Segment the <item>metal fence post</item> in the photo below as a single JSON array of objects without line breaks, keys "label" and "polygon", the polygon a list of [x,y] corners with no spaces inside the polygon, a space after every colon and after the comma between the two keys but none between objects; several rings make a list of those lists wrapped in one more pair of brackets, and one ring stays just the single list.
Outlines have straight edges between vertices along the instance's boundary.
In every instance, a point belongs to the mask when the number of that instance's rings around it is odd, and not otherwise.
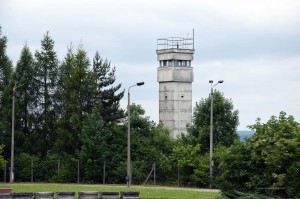
[{"label": "metal fence post", "polygon": [[6,162],[5,160],[4,171],[4,182],[6,182],[6,178],[7,168]]},{"label": "metal fence post", "polygon": [[78,169],[77,170],[77,183],[80,183],[80,163],[78,159],[77,165]]},{"label": "metal fence post", "polygon": [[154,161],[154,186],[156,183],[156,165]]},{"label": "metal fence post", "polygon": [[177,170],[178,168],[178,188],[180,185],[180,173],[179,164]]},{"label": "metal fence post", "polygon": [[106,167],[106,164],[104,160],[103,169],[103,184],[105,184],[105,179],[106,169],[105,171]]},{"label": "metal fence post", "polygon": [[60,160],[58,160],[58,170],[57,173],[59,177],[60,171]]},{"label": "metal fence post", "polygon": [[31,160],[31,182],[33,182],[33,160]]}]

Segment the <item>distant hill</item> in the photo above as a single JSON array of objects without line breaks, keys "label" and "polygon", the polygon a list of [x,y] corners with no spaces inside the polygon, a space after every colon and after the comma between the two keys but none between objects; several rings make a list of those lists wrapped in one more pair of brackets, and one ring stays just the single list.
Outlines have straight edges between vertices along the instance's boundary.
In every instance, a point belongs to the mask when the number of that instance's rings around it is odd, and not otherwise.
[{"label": "distant hill", "polygon": [[256,132],[252,131],[237,131],[238,135],[240,136],[240,140],[243,141],[245,141],[246,136],[247,137],[249,138]]}]

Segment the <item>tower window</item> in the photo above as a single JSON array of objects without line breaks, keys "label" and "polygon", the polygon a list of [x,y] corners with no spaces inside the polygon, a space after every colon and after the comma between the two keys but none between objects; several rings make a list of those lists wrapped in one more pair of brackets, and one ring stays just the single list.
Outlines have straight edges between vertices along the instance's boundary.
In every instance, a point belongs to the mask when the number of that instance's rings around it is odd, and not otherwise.
[{"label": "tower window", "polygon": [[167,66],[167,61],[165,60],[163,60],[163,66]]},{"label": "tower window", "polygon": [[167,95],[165,95],[165,100],[167,100]]},{"label": "tower window", "polygon": [[191,61],[187,61],[187,66],[191,66]]},{"label": "tower window", "polygon": [[184,95],[182,93],[181,98],[184,98]]},{"label": "tower window", "polygon": [[182,61],[180,59],[178,62],[178,66],[181,67],[182,65]]}]

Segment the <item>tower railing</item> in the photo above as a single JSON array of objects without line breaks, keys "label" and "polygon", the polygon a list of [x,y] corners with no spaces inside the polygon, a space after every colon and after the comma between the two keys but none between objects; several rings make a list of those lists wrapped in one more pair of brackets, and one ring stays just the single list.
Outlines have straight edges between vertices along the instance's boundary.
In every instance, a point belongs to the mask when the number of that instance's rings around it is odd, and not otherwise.
[{"label": "tower railing", "polygon": [[168,38],[163,38],[157,39],[157,50],[172,49],[181,49],[190,50],[194,50],[194,38],[190,38],[174,37],[170,37]]}]

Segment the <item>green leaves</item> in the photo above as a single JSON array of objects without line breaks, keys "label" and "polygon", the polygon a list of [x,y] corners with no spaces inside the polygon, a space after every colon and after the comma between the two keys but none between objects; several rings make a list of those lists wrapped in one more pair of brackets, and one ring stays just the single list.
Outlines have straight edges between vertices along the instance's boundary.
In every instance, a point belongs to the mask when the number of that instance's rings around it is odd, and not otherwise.
[{"label": "green leaves", "polygon": [[3,168],[5,163],[5,160],[2,155],[3,151],[3,145],[0,145],[0,168]]},{"label": "green leaves", "polygon": [[219,165],[220,174],[218,178],[218,185],[224,190],[234,190],[260,192],[271,196],[290,197],[295,197],[296,191],[300,189],[298,183],[293,183],[299,180],[300,139],[300,128],[299,123],[296,122],[292,116],[287,116],[285,112],[281,112],[278,117],[273,116],[264,124],[257,120],[256,124],[250,126],[252,130],[256,131],[254,135],[248,139],[246,143],[236,143],[230,147],[227,153],[222,155],[219,160],[221,162]]},{"label": "green leaves", "polygon": [[89,118],[85,121],[80,139],[82,143],[82,146],[79,155],[82,163],[84,167],[85,176],[84,180],[91,181],[99,181],[99,176],[102,176],[102,166],[105,160],[108,159],[107,150],[107,140],[110,135],[108,131],[104,127],[104,123],[101,117],[99,112],[95,109]]},{"label": "green leaves", "polygon": [[[228,147],[233,144],[234,140],[238,139],[237,131],[237,127],[239,123],[238,115],[238,111],[234,110],[233,103],[230,99],[226,99],[222,93],[216,90],[215,90],[213,94],[214,99],[213,110],[213,130],[214,146],[226,146]],[[208,151],[209,147],[210,131],[210,119],[211,99],[210,95],[207,99],[202,99],[198,102],[196,104],[193,115],[193,123],[189,129],[189,133],[193,136],[197,138],[199,143],[201,144],[202,149]]]}]

